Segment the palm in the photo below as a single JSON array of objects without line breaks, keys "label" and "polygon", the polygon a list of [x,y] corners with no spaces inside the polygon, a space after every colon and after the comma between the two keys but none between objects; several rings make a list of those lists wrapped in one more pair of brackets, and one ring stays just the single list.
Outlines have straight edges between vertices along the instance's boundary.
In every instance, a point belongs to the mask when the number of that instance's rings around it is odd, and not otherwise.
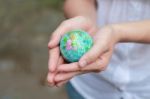
[{"label": "palm", "polygon": [[51,40],[48,46],[49,48],[49,72],[50,70],[48,77],[49,80],[47,80],[51,83],[54,83],[54,78],[56,74],[58,74],[57,70],[57,66],[60,65],[65,64],[65,62],[60,53],[59,47],[59,43],[61,36],[65,34],[67,32],[71,30],[78,29],[82,29],[88,32],[91,36],[95,33],[96,33],[97,29],[96,25],[91,22],[90,20],[80,16],[78,17],[76,17],[63,22],[62,23],[55,31],[52,35]]},{"label": "palm", "polygon": [[96,65],[92,64],[92,63],[87,66],[83,68],[79,68],[78,63],[73,63],[67,64],[63,63],[60,65],[59,65],[57,74],[55,75],[54,79],[56,86],[60,86],[64,84],[69,81],[69,80],[75,76],[91,72],[98,72],[98,73],[103,70],[105,70],[107,66],[112,55],[113,49],[109,50],[109,51],[104,53],[104,54],[100,56],[101,65]]}]

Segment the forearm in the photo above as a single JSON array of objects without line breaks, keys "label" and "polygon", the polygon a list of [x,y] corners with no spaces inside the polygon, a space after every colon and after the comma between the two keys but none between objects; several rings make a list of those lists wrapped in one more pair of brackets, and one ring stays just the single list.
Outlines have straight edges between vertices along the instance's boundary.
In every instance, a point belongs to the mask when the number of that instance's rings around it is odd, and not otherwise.
[{"label": "forearm", "polygon": [[66,0],[64,4],[64,11],[65,15],[67,18],[71,18],[77,16],[83,16],[88,18],[94,22],[96,23],[96,15],[97,17],[96,12],[96,1],[94,0]]},{"label": "forearm", "polygon": [[132,22],[121,24],[116,24],[112,25],[113,31],[116,35],[118,37],[118,41],[121,42],[130,42],[145,43],[150,43],[150,20],[144,20],[146,21]]}]

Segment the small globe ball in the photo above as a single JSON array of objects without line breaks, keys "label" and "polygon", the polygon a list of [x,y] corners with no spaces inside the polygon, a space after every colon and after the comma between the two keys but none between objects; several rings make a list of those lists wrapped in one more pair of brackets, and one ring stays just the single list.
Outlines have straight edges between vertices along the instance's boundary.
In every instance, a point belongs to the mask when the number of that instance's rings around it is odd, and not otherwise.
[{"label": "small globe ball", "polygon": [[60,50],[62,55],[66,61],[71,62],[75,62],[79,61],[80,58],[92,47],[93,43],[92,37],[86,32],[82,30],[74,30],[72,31],[67,32],[69,33],[64,34],[60,41]]}]

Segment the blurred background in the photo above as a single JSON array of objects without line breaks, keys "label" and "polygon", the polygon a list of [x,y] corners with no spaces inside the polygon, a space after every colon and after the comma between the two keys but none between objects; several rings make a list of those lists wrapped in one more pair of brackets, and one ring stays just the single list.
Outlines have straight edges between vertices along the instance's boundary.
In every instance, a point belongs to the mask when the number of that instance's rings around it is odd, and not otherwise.
[{"label": "blurred background", "polygon": [[61,99],[67,99],[67,96],[65,92],[64,87],[58,88],[51,88],[46,85],[45,81],[48,69],[47,70],[48,53],[47,44],[49,40],[51,34],[64,18],[63,13],[61,8],[64,0],[0,0],[0,99]]}]

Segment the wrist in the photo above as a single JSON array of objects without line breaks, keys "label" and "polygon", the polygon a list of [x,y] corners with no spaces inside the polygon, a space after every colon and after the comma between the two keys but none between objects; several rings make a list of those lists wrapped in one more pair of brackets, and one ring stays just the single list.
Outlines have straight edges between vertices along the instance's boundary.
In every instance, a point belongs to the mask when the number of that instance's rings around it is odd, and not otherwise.
[{"label": "wrist", "polygon": [[129,25],[134,23],[124,23],[122,24],[113,24],[112,26],[114,30],[114,32],[117,36],[118,34],[118,42],[133,42],[138,41],[139,37],[134,34],[138,32],[139,31],[132,31],[134,30],[132,25]]},{"label": "wrist", "polygon": [[113,24],[111,25],[112,31],[115,37],[116,43],[121,42],[123,42],[125,38],[125,36],[123,32],[121,31],[122,29],[121,30],[121,25],[117,24]]},{"label": "wrist", "polygon": [[122,37],[120,33],[119,34],[118,29],[116,25],[108,25],[103,28],[105,31],[105,33],[109,33],[109,34],[113,40],[113,42],[111,43],[117,44],[115,43],[121,42]]}]

